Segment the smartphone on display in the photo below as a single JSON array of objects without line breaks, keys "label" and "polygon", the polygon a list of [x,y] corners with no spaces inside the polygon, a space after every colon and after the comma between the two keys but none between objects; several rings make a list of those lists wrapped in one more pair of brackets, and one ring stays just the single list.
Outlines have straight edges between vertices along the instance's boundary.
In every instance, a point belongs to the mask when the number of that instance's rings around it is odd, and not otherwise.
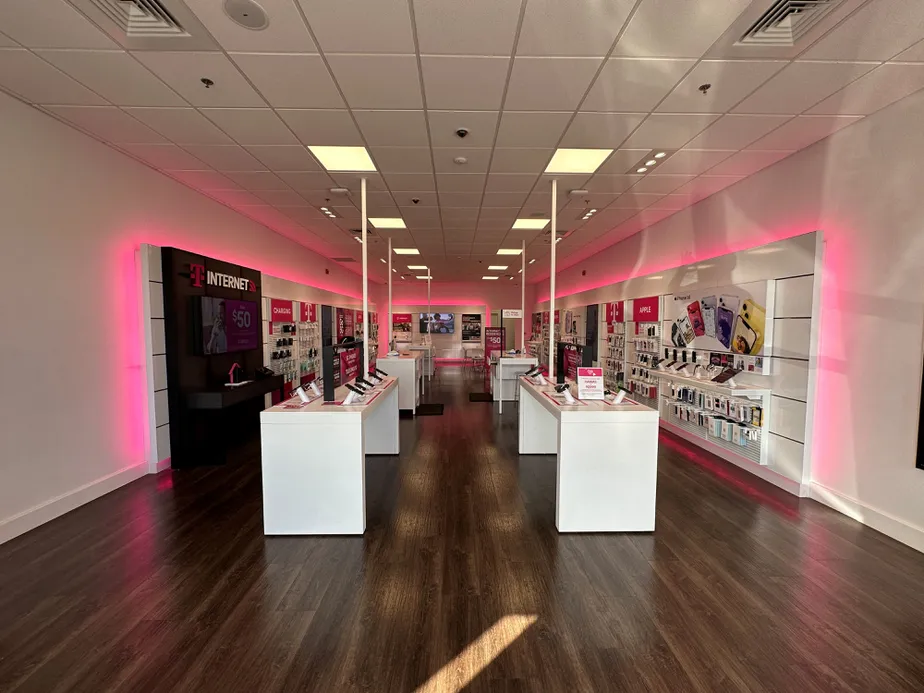
[{"label": "smartphone on display", "polygon": [[725,370],[714,378],[713,377],[712,382],[720,383],[724,383],[733,378],[739,371],[730,368]]},{"label": "smartphone on display", "polygon": [[704,325],[704,332],[706,336],[715,338],[716,334],[716,309],[717,305],[715,296],[710,296],[702,298],[699,302],[701,307],[702,318]]},{"label": "smartphone on display", "polygon": [[758,339],[756,332],[752,329],[743,316],[739,316],[736,323],[734,336],[731,348],[733,352],[740,354],[751,354]]},{"label": "smartphone on display", "polygon": [[695,334],[692,325],[688,316],[684,315],[677,320],[683,335],[685,341],[685,345],[691,344],[695,338]]},{"label": "smartphone on display", "polygon": [[742,304],[739,316],[739,321],[744,320],[746,324],[754,334],[754,340],[751,344],[751,354],[759,353],[763,346],[766,317],[764,308],[750,299],[745,299]]},{"label": "smartphone on display", "polygon": [[671,340],[673,345],[680,347],[685,347],[686,345],[685,338],[684,340],[682,329],[678,323],[679,322],[673,322],[671,329]]},{"label": "smartphone on display", "polygon": [[738,309],[740,304],[740,299],[738,296],[730,295],[720,295],[718,299],[718,307],[727,309],[734,315],[738,313]]},{"label": "smartphone on display", "polygon": [[705,327],[700,305],[700,301],[694,301],[687,306],[687,313],[695,336],[697,337],[706,336]]},{"label": "smartphone on display", "polygon": [[728,309],[721,306],[717,307],[716,332],[716,339],[726,348],[730,349],[735,319],[735,314]]}]

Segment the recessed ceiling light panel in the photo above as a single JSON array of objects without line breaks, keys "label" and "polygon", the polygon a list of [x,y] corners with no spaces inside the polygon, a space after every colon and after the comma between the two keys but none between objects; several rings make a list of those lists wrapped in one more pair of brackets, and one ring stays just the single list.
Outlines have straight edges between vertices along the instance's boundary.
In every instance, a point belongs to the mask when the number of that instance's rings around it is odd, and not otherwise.
[{"label": "recessed ceiling light panel", "polygon": [[542,230],[551,220],[547,218],[517,218],[512,226],[512,230]]},{"label": "recessed ceiling light panel", "polygon": [[502,271],[507,269],[509,267],[506,265],[491,265],[487,268],[490,270],[497,271]]},{"label": "recessed ceiling light panel", "polygon": [[482,280],[496,280],[500,277],[494,276],[484,276],[483,275]]},{"label": "recessed ceiling light panel", "polygon": [[370,217],[368,220],[376,229],[406,229],[406,224],[402,218],[374,218]]},{"label": "recessed ceiling light panel", "polygon": [[413,270],[427,270],[428,268],[427,266],[423,265],[407,265],[408,269]]},{"label": "recessed ceiling light panel", "polygon": [[545,169],[545,173],[551,174],[562,173],[594,173],[608,156],[612,153],[613,149],[558,149]]},{"label": "recessed ceiling light panel", "polygon": [[420,255],[419,250],[415,248],[393,248],[393,253],[400,255]]},{"label": "recessed ceiling light panel", "polygon": [[497,251],[497,255],[518,255],[522,253],[522,249],[500,249]]},{"label": "recessed ceiling light panel", "polygon": [[309,146],[308,148],[326,170],[330,172],[358,172],[377,171],[365,147],[357,146]]}]

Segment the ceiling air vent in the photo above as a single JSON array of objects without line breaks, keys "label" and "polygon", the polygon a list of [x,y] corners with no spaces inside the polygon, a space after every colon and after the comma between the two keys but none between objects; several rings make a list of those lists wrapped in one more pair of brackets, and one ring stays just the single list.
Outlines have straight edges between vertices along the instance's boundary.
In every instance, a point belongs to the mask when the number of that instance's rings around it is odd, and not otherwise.
[{"label": "ceiling air vent", "polygon": [[353,258],[349,257],[335,257],[330,260],[340,263],[354,263],[357,261]]},{"label": "ceiling air vent", "polygon": [[777,0],[745,33],[735,45],[770,46],[793,46],[832,10],[839,4],[842,0]]},{"label": "ceiling air vent", "polygon": [[111,21],[129,37],[146,38],[173,36],[184,36],[188,34],[173,15],[160,0],[89,0],[92,4],[109,17]]}]

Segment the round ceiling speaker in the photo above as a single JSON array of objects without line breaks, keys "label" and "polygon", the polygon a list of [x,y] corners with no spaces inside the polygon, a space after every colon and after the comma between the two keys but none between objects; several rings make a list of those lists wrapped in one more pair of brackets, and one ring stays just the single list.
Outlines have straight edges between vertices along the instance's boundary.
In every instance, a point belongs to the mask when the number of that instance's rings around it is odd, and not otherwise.
[{"label": "round ceiling speaker", "polygon": [[241,26],[248,29],[257,31],[265,29],[269,23],[269,19],[265,11],[258,3],[251,0],[224,0],[223,7],[226,14],[230,19]]}]

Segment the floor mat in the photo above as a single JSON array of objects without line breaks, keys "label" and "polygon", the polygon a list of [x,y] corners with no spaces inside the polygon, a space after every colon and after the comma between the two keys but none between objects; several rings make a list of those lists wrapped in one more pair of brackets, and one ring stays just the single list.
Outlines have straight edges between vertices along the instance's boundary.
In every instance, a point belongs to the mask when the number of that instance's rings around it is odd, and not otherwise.
[{"label": "floor mat", "polygon": [[491,393],[469,393],[469,402],[493,402],[493,397]]},{"label": "floor mat", "polygon": [[418,405],[416,412],[416,416],[441,416],[444,412],[444,405],[440,403],[427,403]]}]

